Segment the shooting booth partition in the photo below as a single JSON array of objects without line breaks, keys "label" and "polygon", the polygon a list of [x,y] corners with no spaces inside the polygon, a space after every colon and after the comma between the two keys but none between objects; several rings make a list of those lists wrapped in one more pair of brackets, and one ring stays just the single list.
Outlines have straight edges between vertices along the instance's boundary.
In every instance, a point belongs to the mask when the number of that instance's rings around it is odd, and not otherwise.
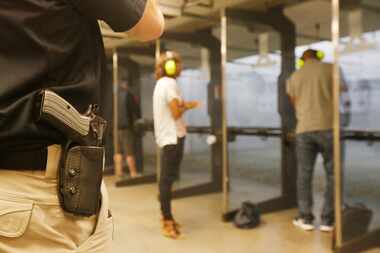
[{"label": "shooting booth partition", "polygon": [[[228,54],[228,23],[231,22],[242,24],[245,26],[252,26],[253,24],[262,25],[269,27],[279,35],[280,39],[281,63],[280,74],[277,81],[278,107],[278,112],[280,116],[280,127],[267,127],[263,126],[257,127],[232,127],[228,126],[226,133],[228,135],[227,139],[233,139],[237,136],[271,137],[280,139],[281,159],[280,169],[281,175],[280,185],[281,184],[280,196],[272,198],[256,203],[262,213],[278,211],[296,207],[296,167],[294,139],[289,138],[295,127],[295,118],[293,109],[290,104],[287,96],[285,87],[287,79],[295,69],[295,50],[296,42],[295,25],[283,14],[282,9],[274,9],[264,13],[242,10],[228,9],[221,15],[225,14],[221,29],[222,37],[221,41],[225,44],[221,46],[226,48],[226,54]],[[231,196],[230,185],[231,181],[230,174],[230,159],[227,158],[225,168],[223,208],[224,212],[222,216],[223,220],[229,220],[233,217],[237,210],[231,209]],[[235,101],[226,101],[226,104],[233,104]],[[225,61],[222,65],[227,66],[227,55]],[[228,158],[228,151],[224,155]],[[253,175],[253,177],[258,177],[261,175]],[[224,69],[224,73],[229,72]],[[227,82],[227,77],[224,81]]]}]

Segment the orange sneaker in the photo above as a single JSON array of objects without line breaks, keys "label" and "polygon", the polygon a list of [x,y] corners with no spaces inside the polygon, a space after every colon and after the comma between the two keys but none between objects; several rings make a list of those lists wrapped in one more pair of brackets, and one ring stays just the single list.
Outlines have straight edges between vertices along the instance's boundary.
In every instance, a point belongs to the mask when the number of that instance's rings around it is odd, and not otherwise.
[{"label": "orange sneaker", "polygon": [[174,220],[162,220],[162,234],[167,237],[174,239],[178,239],[181,235],[179,228],[177,224]]},{"label": "orange sneaker", "polygon": [[[173,221],[175,225],[178,229],[181,229],[182,225],[181,227],[181,223],[180,225],[176,220],[172,219],[170,220]],[[164,222],[164,218],[162,216],[161,219],[161,223],[163,227]]]}]

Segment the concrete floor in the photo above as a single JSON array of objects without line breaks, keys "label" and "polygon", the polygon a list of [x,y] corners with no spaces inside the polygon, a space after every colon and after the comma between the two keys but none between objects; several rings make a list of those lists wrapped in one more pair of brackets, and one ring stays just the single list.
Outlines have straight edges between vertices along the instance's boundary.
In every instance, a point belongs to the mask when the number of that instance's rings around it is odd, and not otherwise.
[{"label": "concrete floor", "polygon": [[[111,206],[115,221],[114,244],[114,253],[228,253],[281,253],[314,252],[318,253],[331,252],[331,234],[322,233],[318,231],[310,232],[302,231],[294,227],[291,223],[292,218],[298,213],[294,209],[262,216],[263,224],[258,228],[246,231],[237,229],[231,224],[221,222],[222,194],[214,194],[177,200],[173,201],[175,218],[183,225],[184,238],[176,241],[165,238],[160,234],[159,211],[159,205],[157,199],[157,188],[154,184],[129,187],[115,188],[115,177],[107,177],[106,181],[111,197]],[[269,153],[267,147],[248,151],[231,152],[230,158],[231,168],[231,208],[239,206],[242,201],[249,200],[256,202],[278,196],[280,191],[280,182],[281,177],[279,167],[280,157],[271,144]],[[363,143],[348,146],[347,154],[346,183],[346,200],[350,203],[363,202],[374,211],[374,218],[370,229],[380,228],[380,193],[378,187],[380,180],[380,175],[377,164],[377,152]],[[181,180],[177,188],[208,181],[210,177],[210,160],[207,153],[186,155],[182,168]],[[324,175],[320,160],[315,171],[314,189],[316,197],[315,202],[315,213],[321,209],[322,197],[324,186]],[[145,167],[147,171],[154,169],[154,159],[145,159]],[[380,247],[367,252],[374,253],[380,253]]]},{"label": "concrete floor", "polygon": [[[215,194],[178,200],[174,200],[174,208],[176,217],[183,226],[184,238],[175,241],[163,237],[160,233],[159,213],[156,186],[152,185],[118,188],[114,187],[115,177],[107,177],[106,181],[111,198],[111,207],[113,212],[115,224],[114,241],[114,248],[113,253],[122,253],[126,252],[139,253],[240,253],[263,252],[267,253],[288,252],[297,253],[313,252],[317,253],[330,252],[331,235],[319,232],[307,232],[301,231],[293,226],[290,221],[296,214],[296,209],[263,216],[263,223],[259,228],[245,231],[236,229],[231,223],[222,223],[220,218],[221,210],[221,194]],[[379,253],[380,249],[375,249],[370,253]]]}]

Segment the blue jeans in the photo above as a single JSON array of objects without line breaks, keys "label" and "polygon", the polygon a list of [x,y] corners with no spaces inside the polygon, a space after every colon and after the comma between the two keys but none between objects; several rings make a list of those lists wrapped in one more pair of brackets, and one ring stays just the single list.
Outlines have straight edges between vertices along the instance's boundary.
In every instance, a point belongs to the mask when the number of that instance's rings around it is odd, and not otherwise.
[{"label": "blue jeans", "polygon": [[313,200],[312,184],[314,167],[317,156],[320,152],[324,161],[324,166],[326,177],[326,188],[324,196],[324,204],[321,217],[323,221],[334,218],[334,193],[333,144],[333,134],[331,130],[326,131],[319,131],[302,133],[296,135],[296,148],[298,172],[297,179],[297,194],[299,211],[301,216],[312,216]]}]

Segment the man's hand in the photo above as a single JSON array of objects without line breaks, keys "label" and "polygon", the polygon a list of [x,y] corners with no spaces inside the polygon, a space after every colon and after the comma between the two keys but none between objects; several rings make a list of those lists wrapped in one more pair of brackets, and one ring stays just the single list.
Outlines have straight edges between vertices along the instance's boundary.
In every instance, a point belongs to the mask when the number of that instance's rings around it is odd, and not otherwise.
[{"label": "man's hand", "polygon": [[169,107],[173,117],[176,120],[180,118],[186,111],[192,109],[197,108],[200,106],[200,102],[198,101],[188,101],[186,102],[178,99],[174,99],[169,103]]},{"label": "man's hand", "polygon": [[184,102],[185,109],[187,110],[196,109],[194,108],[199,108],[201,106],[201,102],[199,101],[186,101],[188,102]]}]

